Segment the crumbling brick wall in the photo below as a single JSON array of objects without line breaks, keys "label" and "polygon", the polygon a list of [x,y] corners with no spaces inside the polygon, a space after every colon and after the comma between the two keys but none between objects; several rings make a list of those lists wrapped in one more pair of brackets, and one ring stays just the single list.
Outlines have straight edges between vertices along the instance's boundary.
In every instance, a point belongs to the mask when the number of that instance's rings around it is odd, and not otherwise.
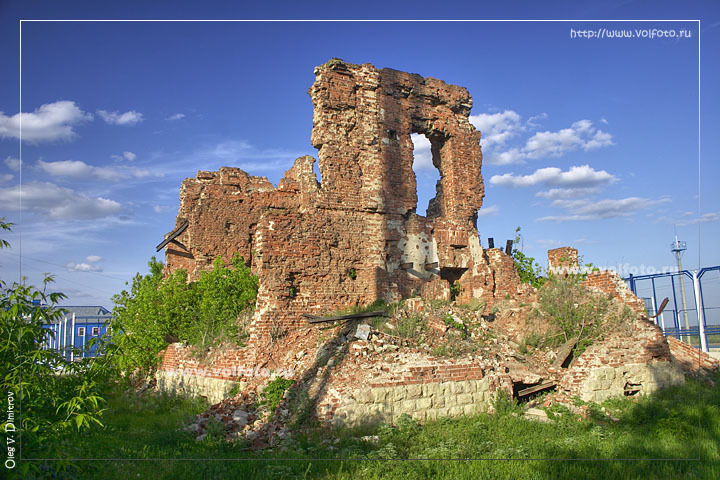
[{"label": "crumbling brick wall", "polygon": [[[614,396],[645,394],[685,381],[680,366],[673,358],[668,342],[660,328],[647,318],[647,313],[643,302],[633,294],[621,277],[614,271],[591,271],[582,283],[584,287],[609,295],[617,301],[631,308],[635,313],[629,323],[620,325],[605,337],[595,342],[573,361],[569,368],[560,372],[559,390],[578,396],[587,401],[601,401]],[[578,251],[571,247],[563,247],[548,251],[548,268],[558,274],[578,272]]]},{"label": "crumbling brick wall", "polygon": [[630,289],[625,282],[616,272],[608,270],[600,271],[590,272],[583,283],[583,286],[592,288],[603,292],[623,302],[636,312],[647,317],[647,311],[644,303]]},{"label": "crumbling brick wall", "polygon": [[578,263],[578,250],[572,247],[561,247],[554,249],[548,250],[548,271],[556,274],[576,272],[579,266]]},{"label": "crumbling brick wall", "polygon": [[[311,142],[318,150],[321,183],[313,172],[313,157],[300,157],[275,189],[266,178],[253,177],[236,168],[221,168],[219,172],[203,172],[183,182],[176,228],[188,220],[188,227],[166,249],[167,271],[185,267],[193,280],[220,255],[227,261],[238,251],[259,277],[260,284],[252,338],[271,337],[303,324],[302,313],[316,314],[369,303],[379,299],[388,301],[415,296],[463,301],[481,297],[491,306],[498,297],[534,296],[534,290],[520,282],[510,257],[498,250],[483,250],[476,227],[477,213],[482,204],[484,189],[481,173],[480,133],[468,122],[472,101],[467,89],[434,79],[369,65],[353,65],[335,59],[315,69],[316,81],[309,91],[314,107]],[[411,133],[425,134],[432,144],[433,162],[440,172],[435,198],[431,200],[425,217],[416,214],[417,200]]]},{"label": "crumbling brick wall", "polygon": [[660,389],[683,382],[684,378],[679,365],[673,360],[668,343],[660,328],[647,319],[637,318],[628,325],[622,325],[605,338],[589,346],[561,376],[560,389],[573,395],[577,395],[587,401],[602,401],[613,396],[651,393]]},{"label": "crumbling brick wall", "polygon": [[708,375],[720,368],[720,362],[715,358],[703,351],[696,348],[691,345],[673,337],[666,337],[673,357],[683,369],[684,373],[699,375]]}]

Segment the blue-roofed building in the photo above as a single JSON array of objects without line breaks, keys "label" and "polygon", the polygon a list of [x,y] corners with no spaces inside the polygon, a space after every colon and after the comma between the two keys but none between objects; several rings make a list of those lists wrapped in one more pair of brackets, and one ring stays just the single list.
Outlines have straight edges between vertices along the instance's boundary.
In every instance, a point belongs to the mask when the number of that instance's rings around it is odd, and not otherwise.
[{"label": "blue-roofed building", "polygon": [[43,325],[53,332],[53,336],[48,335],[44,347],[62,352],[69,361],[78,360],[82,358],[93,357],[97,355],[97,345],[89,345],[91,339],[101,337],[107,333],[111,335],[109,321],[112,317],[111,311],[101,306],[61,306],[67,312],[56,322]]}]

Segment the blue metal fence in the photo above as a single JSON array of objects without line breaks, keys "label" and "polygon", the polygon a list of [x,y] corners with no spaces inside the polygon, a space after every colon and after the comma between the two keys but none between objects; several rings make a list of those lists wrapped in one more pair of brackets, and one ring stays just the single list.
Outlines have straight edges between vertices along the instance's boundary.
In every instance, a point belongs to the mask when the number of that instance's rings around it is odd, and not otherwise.
[{"label": "blue metal fence", "polygon": [[[636,276],[631,275],[625,279],[633,292],[639,297],[644,299],[649,315],[657,315],[655,321],[665,334],[690,342],[704,351],[709,351],[710,348],[720,348],[720,265],[693,271],[686,270],[675,272]],[[663,298],[669,298],[667,307],[659,313],[659,308]],[[690,283],[690,288],[685,288],[686,283]]]}]

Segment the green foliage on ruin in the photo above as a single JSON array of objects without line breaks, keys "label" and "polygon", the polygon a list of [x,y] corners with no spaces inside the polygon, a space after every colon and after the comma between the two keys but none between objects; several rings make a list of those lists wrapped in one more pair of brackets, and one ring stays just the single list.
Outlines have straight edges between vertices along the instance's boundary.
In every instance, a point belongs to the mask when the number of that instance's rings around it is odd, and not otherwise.
[{"label": "green foliage on ruin", "polygon": [[290,379],[286,379],[283,377],[277,377],[266,385],[261,394],[262,399],[260,403],[268,406],[271,412],[275,411],[283,397],[287,389],[291,387],[296,380]]},{"label": "green foliage on ruin", "polygon": [[601,338],[611,330],[619,328],[627,329],[631,327],[632,311],[626,306],[616,304],[609,295],[588,290],[582,286],[583,276],[571,274],[566,276],[558,275],[553,276],[540,290],[538,299],[541,308],[548,316],[551,323],[555,328],[553,332],[559,335],[548,336],[548,342],[549,346],[574,338],[578,339],[575,355],[581,354],[590,344]]},{"label": "green foliage on ruin", "polygon": [[515,266],[517,272],[522,282],[531,284],[534,288],[540,288],[544,283],[548,279],[542,276],[542,267],[536,261],[534,257],[527,256],[522,250],[522,242],[521,227],[518,226],[515,231],[516,236],[513,242],[513,249],[511,253]]},{"label": "green foliage on ruin", "polygon": [[240,342],[247,336],[246,325],[240,324],[244,313],[255,307],[258,285],[257,277],[253,276],[241,257],[235,255],[230,269],[219,256],[213,264],[213,269],[203,273],[196,282],[187,282],[187,273],[183,270],[177,270],[163,279],[163,264],[153,257],[149,263],[150,273],[143,276],[138,274],[134,277],[130,290],[125,290],[114,296],[113,327],[117,334],[114,341],[122,348],[121,366],[126,372],[140,371],[145,372],[156,366],[160,359],[157,354],[167,346],[166,336],[175,337],[180,341],[204,350],[211,346],[224,342]]}]

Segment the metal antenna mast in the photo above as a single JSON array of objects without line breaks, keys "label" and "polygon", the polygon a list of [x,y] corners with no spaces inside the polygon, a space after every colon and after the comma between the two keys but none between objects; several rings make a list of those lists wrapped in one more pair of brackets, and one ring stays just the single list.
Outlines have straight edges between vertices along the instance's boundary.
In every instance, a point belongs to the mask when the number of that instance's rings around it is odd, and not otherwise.
[{"label": "metal antenna mast", "polygon": [[[685,325],[686,330],[689,330],[689,322],[687,310],[686,294],[684,284],[684,274],[681,273],[683,270],[681,258],[682,254],[687,248],[685,241],[679,241],[676,234],[675,239],[673,243],[671,243],[671,251],[675,254],[677,261],[677,267],[680,274],[680,280],[681,294],[683,309]],[[690,336],[684,336],[684,340],[688,343],[690,343]]]}]

